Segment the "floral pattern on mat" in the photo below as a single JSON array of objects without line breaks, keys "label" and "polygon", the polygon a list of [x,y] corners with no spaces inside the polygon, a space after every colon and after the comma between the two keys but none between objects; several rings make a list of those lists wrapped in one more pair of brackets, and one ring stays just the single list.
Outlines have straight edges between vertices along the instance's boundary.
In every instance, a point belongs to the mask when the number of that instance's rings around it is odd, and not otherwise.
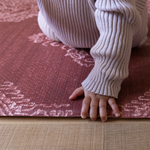
[{"label": "floral pattern on mat", "polygon": [[139,96],[138,99],[139,100],[131,100],[131,103],[127,103],[122,106],[118,106],[121,107],[122,107],[122,112],[124,115],[124,117],[141,117],[139,118],[145,117],[150,118],[150,90],[148,91],[146,91],[143,96]]},{"label": "floral pattern on mat", "polygon": [[10,1],[6,0],[0,0],[0,22],[19,22],[32,17],[37,16],[39,11],[38,6],[36,0],[14,0]]},{"label": "floral pattern on mat", "polygon": [[[56,104],[56,103],[48,105],[41,104],[37,104],[33,102],[28,98],[25,98],[25,95],[20,93],[22,92],[16,88],[18,87],[13,84],[12,82],[6,81],[8,82],[4,82],[4,84],[0,85],[0,116],[21,116],[53,116],[57,117],[58,116],[62,116],[64,117],[73,115],[73,111],[71,110],[61,110],[61,106],[62,107],[66,108],[70,106],[70,104]],[[49,108],[54,108],[51,110],[49,110]]]},{"label": "floral pattern on mat", "polygon": [[[47,104],[43,104],[43,101],[39,104],[35,102],[35,99],[31,99],[25,96],[25,94],[21,94],[21,90],[16,86],[14,84],[13,77],[9,80],[0,85],[0,116],[53,116],[57,117],[78,116],[80,115],[75,115],[75,110],[70,109],[71,105],[66,102],[62,103],[62,102]],[[38,8],[36,0],[12,0],[14,1],[6,0],[0,0],[0,22],[14,22],[19,22],[23,21],[27,19],[38,15]],[[51,46],[52,47],[60,47],[60,49],[66,52],[65,56],[69,56],[74,62],[83,67],[88,67],[87,69],[94,65],[94,61],[90,54],[83,49],[79,50],[65,45],[63,43],[55,42],[46,37],[43,33],[39,33],[33,35],[29,37],[25,35],[25,38],[27,38],[34,43],[39,43],[45,47]],[[143,96],[137,96],[138,98],[128,100],[127,102],[123,102],[123,105],[118,105],[124,118],[141,118],[143,117],[150,118],[150,90],[144,93]],[[150,46],[150,38],[148,37],[147,42],[142,46]],[[108,106],[110,113],[108,117],[114,116],[110,106]],[[148,0],[148,6],[149,18],[150,16],[150,0]],[[32,33],[32,34],[36,32],[39,28],[37,22],[37,28]],[[18,64],[18,72],[20,71],[19,68],[20,64]],[[15,53],[13,52],[8,55],[12,55]],[[2,50],[5,51],[5,46]],[[6,76],[6,81],[9,78]],[[20,85],[23,85],[22,81]],[[2,53],[4,56],[6,54]],[[8,82],[11,80],[12,82]],[[10,47],[11,48],[12,44]],[[143,94],[138,94],[141,95]]]},{"label": "floral pattern on mat", "polygon": [[50,46],[57,47],[61,47],[61,49],[66,51],[65,57],[66,56],[70,56],[73,60],[73,61],[77,63],[81,66],[90,67],[90,66],[94,66],[94,61],[92,57],[91,57],[89,53],[83,50],[79,50],[65,45],[64,44],[59,42],[55,42],[47,37],[42,33],[37,33],[39,34],[35,34],[29,37],[28,37],[30,41],[32,41],[34,43],[42,43],[43,46]]}]

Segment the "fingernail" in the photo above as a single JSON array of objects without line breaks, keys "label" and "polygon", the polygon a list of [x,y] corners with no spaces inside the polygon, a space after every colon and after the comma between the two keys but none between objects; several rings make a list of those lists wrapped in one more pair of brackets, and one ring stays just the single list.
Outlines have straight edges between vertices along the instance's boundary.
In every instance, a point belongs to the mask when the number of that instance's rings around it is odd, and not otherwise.
[{"label": "fingernail", "polygon": [[72,95],[68,98],[70,99],[72,96]]},{"label": "fingernail", "polygon": [[86,118],[81,114],[81,116],[84,120]]},{"label": "fingernail", "polygon": [[121,115],[118,113],[116,113],[116,117],[119,117]]},{"label": "fingernail", "polygon": [[106,115],[105,119],[101,120],[104,122],[107,121],[107,117]]}]

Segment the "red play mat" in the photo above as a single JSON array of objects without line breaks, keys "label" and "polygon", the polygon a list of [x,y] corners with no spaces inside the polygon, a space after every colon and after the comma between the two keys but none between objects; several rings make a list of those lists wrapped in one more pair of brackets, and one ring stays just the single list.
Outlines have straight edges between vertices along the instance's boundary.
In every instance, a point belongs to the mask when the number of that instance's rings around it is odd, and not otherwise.
[{"label": "red play mat", "polygon": [[[83,95],[76,100],[70,102],[69,97],[75,89],[81,86],[81,82],[85,79],[95,64],[89,53],[89,49],[75,49],[64,45],[64,44],[52,41],[45,36],[41,31],[38,26],[37,20],[38,8],[36,0],[15,0],[11,1],[5,0],[0,0],[0,116],[41,116],[46,117],[50,116],[59,117],[80,117]],[[149,37],[147,41],[142,47],[132,49],[131,59],[129,66],[129,77],[123,81],[122,86],[117,103],[122,114],[121,118],[150,118],[150,41]],[[108,117],[115,118],[111,108],[108,104],[107,111],[108,109]],[[150,33],[148,35],[150,38]]]}]

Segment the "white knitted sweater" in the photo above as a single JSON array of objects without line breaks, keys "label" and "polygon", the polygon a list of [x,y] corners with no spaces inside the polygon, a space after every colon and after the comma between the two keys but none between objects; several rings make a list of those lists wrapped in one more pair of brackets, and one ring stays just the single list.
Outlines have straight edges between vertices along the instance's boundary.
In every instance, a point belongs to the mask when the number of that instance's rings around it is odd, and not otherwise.
[{"label": "white knitted sweater", "polygon": [[[132,47],[136,47],[141,45],[147,40],[148,26],[147,27],[148,19],[148,14],[146,0],[37,0],[40,11],[39,16],[39,25],[41,29],[45,34],[51,38],[58,40],[67,45],[77,48],[91,48],[90,53],[94,59],[95,63],[93,68],[88,76],[82,83],[83,88],[91,92],[102,95],[110,96],[118,99],[118,95],[121,88],[121,84],[124,79],[128,77],[129,73],[129,69],[128,68],[131,52]],[[42,25],[45,21],[46,26]]]}]

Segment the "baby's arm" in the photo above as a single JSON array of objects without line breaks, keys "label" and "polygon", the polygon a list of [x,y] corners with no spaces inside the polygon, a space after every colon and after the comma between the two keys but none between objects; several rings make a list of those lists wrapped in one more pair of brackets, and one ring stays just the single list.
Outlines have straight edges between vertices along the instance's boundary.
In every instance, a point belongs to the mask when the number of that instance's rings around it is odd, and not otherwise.
[{"label": "baby's arm", "polygon": [[135,4],[135,0],[97,0],[95,6],[96,6],[95,17],[97,26],[100,32],[100,36],[96,44],[92,47],[90,52],[95,61],[95,65],[94,67],[86,79],[82,83],[82,87],[76,89],[73,93],[70,99],[74,99],[78,96],[84,93],[85,97],[83,101],[82,109],[81,111],[81,115],[87,116],[88,111],[89,107],[93,107],[90,110],[90,117],[93,121],[93,118],[97,118],[97,108],[99,105],[100,116],[102,120],[107,120],[106,104],[109,103],[113,110],[115,114],[120,112],[114,98],[118,98],[118,94],[121,88],[121,84],[123,80],[127,77],[129,73],[128,66],[131,53],[132,44],[133,36],[136,32],[141,23],[140,16],[136,8]]},{"label": "baby's arm", "polygon": [[124,79],[127,78],[129,73],[128,66],[131,53],[133,36],[138,29],[141,23],[141,19],[135,5],[135,0],[97,0],[95,4],[96,7],[95,16],[97,26],[100,32],[100,36],[96,44],[92,47],[90,52],[95,61],[95,65],[94,67],[86,79],[82,83],[83,88],[91,92],[102,95],[109,96],[116,98],[118,98],[118,94],[121,88],[121,84]]}]

